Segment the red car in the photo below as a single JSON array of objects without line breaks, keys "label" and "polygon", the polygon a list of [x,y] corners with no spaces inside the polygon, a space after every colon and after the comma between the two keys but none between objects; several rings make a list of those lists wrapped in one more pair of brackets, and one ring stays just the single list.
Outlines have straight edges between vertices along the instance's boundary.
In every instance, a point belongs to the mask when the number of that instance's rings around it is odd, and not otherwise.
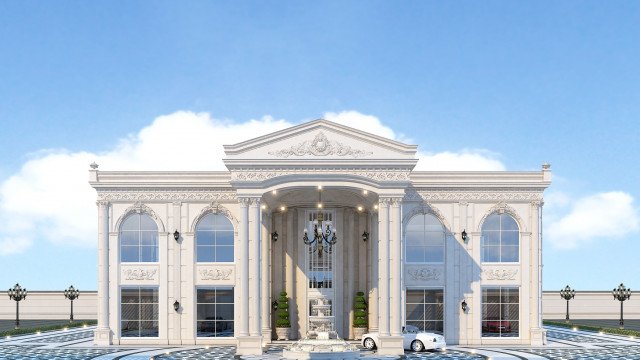
[{"label": "red car", "polygon": [[506,320],[502,320],[493,318],[492,320],[491,318],[484,321],[483,320],[482,331],[485,332],[499,333],[504,332],[511,332],[511,326],[510,321]]}]

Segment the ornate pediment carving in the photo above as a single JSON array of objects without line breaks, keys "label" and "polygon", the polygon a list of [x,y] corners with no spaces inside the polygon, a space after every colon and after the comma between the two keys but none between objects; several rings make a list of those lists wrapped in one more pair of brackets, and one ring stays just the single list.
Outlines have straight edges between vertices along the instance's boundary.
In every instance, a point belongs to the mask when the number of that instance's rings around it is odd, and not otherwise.
[{"label": "ornate pediment carving", "polygon": [[306,140],[302,142],[280,150],[274,151],[270,151],[269,154],[277,157],[286,158],[293,156],[298,156],[298,157],[307,155],[318,156],[328,156],[333,155],[341,157],[349,157],[358,158],[370,155],[373,153],[372,152],[353,148],[351,146],[343,144],[337,141],[333,141],[328,139],[324,132],[320,131],[311,142]]}]

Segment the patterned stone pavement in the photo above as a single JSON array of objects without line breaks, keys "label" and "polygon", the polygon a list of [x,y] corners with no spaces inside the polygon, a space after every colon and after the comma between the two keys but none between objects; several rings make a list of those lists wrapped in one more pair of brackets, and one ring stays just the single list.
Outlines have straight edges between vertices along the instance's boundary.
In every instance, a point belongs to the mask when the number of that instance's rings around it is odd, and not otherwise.
[{"label": "patterned stone pavement", "polygon": [[[0,340],[0,359],[5,360],[57,359],[64,360],[82,360],[86,359],[103,360],[186,360],[190,359],[215,360],[240,359],[235,353],[235,346],[225,346],[207,347],[203,346],[179,347],[117,347],[96,347],[92,345],[92,328],[85,329],[81,328],[21,336]],[[539,360],[604,360],[608,359],[621,360],[640,360],[640,340],[627,337],[548,327],[549,345],[540,348],[512,347],[503,348],[483,346],[478,348],[452,347],[443,352],[428,352],[416,353],[407,351],[402,358],[410,360],[479,360],[483,359],[500,360],[524,359]],[[266,348],[263,357],[243,357],[243,359],[282,360],[282,352],[284,345],[276,344]],[[383,359],[387,360],[392,358],[378,356],[375,352],[362,349],[360,358],[370,360]]]}]

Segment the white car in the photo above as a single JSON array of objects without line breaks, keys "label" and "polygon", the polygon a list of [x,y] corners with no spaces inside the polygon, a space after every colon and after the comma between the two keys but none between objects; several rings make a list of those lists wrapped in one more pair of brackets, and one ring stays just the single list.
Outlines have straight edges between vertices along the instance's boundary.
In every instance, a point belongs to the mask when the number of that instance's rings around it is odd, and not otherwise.
[{"label": "white car", "polygon": [[[412,350],[416,352],[427,350],[446,350],[446,343],[444,337],[441,335],[433,333],[420,331],[417,327],[409,325],[402,328],[402,335],[403,339],[403,346],[405,350]],[[372,350],[377,347],[378,341],[378,333],[367,333],[362,336],[362,346],[369,350]]]}]

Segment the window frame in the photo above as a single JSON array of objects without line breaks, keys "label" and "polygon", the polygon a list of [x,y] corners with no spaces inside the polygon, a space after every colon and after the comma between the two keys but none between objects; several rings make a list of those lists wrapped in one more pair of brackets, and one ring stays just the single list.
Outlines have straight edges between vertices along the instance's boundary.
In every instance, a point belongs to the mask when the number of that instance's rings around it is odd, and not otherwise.
[{"label": "window frame", "polygon": [[[158,223],[153,218],[151,215],[145,212],[132,212],[126,215],[125,215],[119,226],[118,233],[118,259],[120,264],[158,264],[160,261],[160,235]],[[138,261],[123,261],[123,247],[134,247],[137,245],[123,245],[123,233],[137,233],[138,235],[137,243],[138,253]],[[138,230],[123,230],[123,227],[126,221],[133,216],[139,216],[138,225]],[[142,261],[142,247],[147,248],[155,248],[155,261]],[[155,236],[156,243],[155,247],[148,245],[142,245],[142,233],[153,233]],[[145,230],[141,229],[142,223],[141,218],[144,216],[148,217],[151,222],[155,225],[155,230]]]},{"label": "window frame", "polygon": [[[119,335],[120,339],[156,339],[160,338],[160,302],[161,302],[159,285],[123,285],[119,287],[119,291],[118,324]],[[129,304],[136,304],[139,306],[143,304],[151,304],[157,306],[157,320],[147,320],[141,319],[141,310],[139,310],[139,319],[135,320],[123,320],[123,313],[122,309],[123,305],[122,298],[122,290],[128,290],[132,289],[138,289],[138,302]],[[123,321],[132,321],[140,323],[143,321],[149,321],[157,323],[157,336],[123,336]],[[141,302],[141,297],[140,293],[142,289],[153,289],[157,295],[157,302],[145,303]],[[138,333],[139,335],[142,327],[138,326]]]},{"label": "window frame", "polygon": [[[234,224],[225,214],[209,212],[199,218],[196,223],[194,229],[194,259],[197,264],[234,264],[236,261],[236,230]],[[199,245],[198,228],[203,220],[209,216],[213,216],[215,221],[215,217],[223,217],[231,226],[231,230],[219,230],[215,229],[216,224],[214,221],[213,230],[199,230],[213,233],[213,245]],[[231,247],[232,253],[232,261],[215,261],[218,247]],[[198,261],[198,251],[200,247],[208,247],[213,248],[214,253],[213,261]],[[228,245],[218,245],[216,237],[218,232],[230,232],[233,239],[230,246]]]},{"label": "window frame", "polygon": [[[236,294],[235,287],[231,285],[204,285],[200,286],[195,286],[195,302],[194,331],[196,339],[232,339],[236,337],[236,309],[235,302]],[[198,291],[202,290],[231,290],[233,302],[230,304],[233,305],[233,317],[232,321],[233,325],[233,335],[229,336],[198,336],[198,325],[199,321],[208,321],[206,320],[198,320],[198,306],[201,304],[207,304],[216,306],[218,303],[216,298],[216,303],[198,303]],[[214,327],[218,320],[214,319],[212,322],[214,323]],[[230,320],[222,320],[221,321],[227,322]],[[230,303],[219,303],[227,305]]]},{"label": "window frame", "polygon": [[[497,212],[493,212],[486,217],[483,222],[480,233],[480,262],[483,264],[511,264],[516,265],[520,264],[522,258],[521,253],[522,244],[521,227],[515,216],[507,212],[501,213]],[[503,247],[516,247],[516,245],[503,245],[502,234],[504,231],[516,233],[518,239],[517,244],[517,261],[502,261]],[[518,228],[517,230],[502,230],[502,219],[500,219],[500,230],[484,230],[484,227],[488,219],[492,216],[509,216],[514,222]],[[499,257],[498,261],[485,261],[484,250],[487,247],[494,247],[498,248]],[[499,233],[499,245],[485,245],[486,238],[485,231],[493,233]]]},{"label": "window frame", "polygon": [[[441,291],[442,295],[442,320],[421,320],[424,322],[430,321],[435,322],[440,321],[442,324],[442,333],[440,333],[436,330],[425,330],[423,331],[433,332],[440,335],[444,336],[447,328],[445,319],[446,315],[447,308],[446,295],[446,290],[444,286],[435,286],[431,287],[415,286],[413,287],[409,286],[404,289],[403,294],[404,299],[403,314],[403,323],[406,328],[407,324],[407,321],[416,321],[414,320],[407,320],[407,304],[418,304],[416,303],[409,303],[407,295],[408,291]],[[434,304],[424,302],[421,304],[430,304]]]},{"label": "window frame", "polygon": [[[403,259],[405,264],[425,264],[440,265],[445,264],[447,255],[447,245],[448,231],[446,227],[440,218],[434,214],[429,212],[421,212],[414,215],[404,224],[403,229]],[[437,220],[441,227],[443,236],[442,253],[442,261],[427,261],[425,248],[432,248],[436,247],[440,248],[440,246],[422,245],[421,247],[425,253],[424,261],[408,261],[407,251],[408,247],[419,247],[417,246],[408,246],[407,241],[408,233],[415,232],[417,231],[409,231],[409,224],[419,216],[425,217],[430,216]],[[423,226],[423,231],[418,233],[424,234],[428,233],[426,232]]]},{"label": "window frame", "polygon": [[[480,294],[480,334],[482,339],[519,339],[521,338],[522,308],[522,293],[520,285],[491,285],[487,286],[482,286]],[[517,322],[518,325],[517,336],[502,336],[503,332],[501,330],[498,336],[485,336],[482,327],[484,321],[484,304],[485,306],[484,297],[484,290],[498,289],[499,291],[500,303],[491,303],[499,305],[501,314],[498,321],[504,321]],[[516,289],[518,294],[518,310],[517,314],[518,318],[517,320],[508,319],[504,320],[502,314],[502,306],[506,304],[516,304],[514,303],[502,303],[502,289]]]}]

